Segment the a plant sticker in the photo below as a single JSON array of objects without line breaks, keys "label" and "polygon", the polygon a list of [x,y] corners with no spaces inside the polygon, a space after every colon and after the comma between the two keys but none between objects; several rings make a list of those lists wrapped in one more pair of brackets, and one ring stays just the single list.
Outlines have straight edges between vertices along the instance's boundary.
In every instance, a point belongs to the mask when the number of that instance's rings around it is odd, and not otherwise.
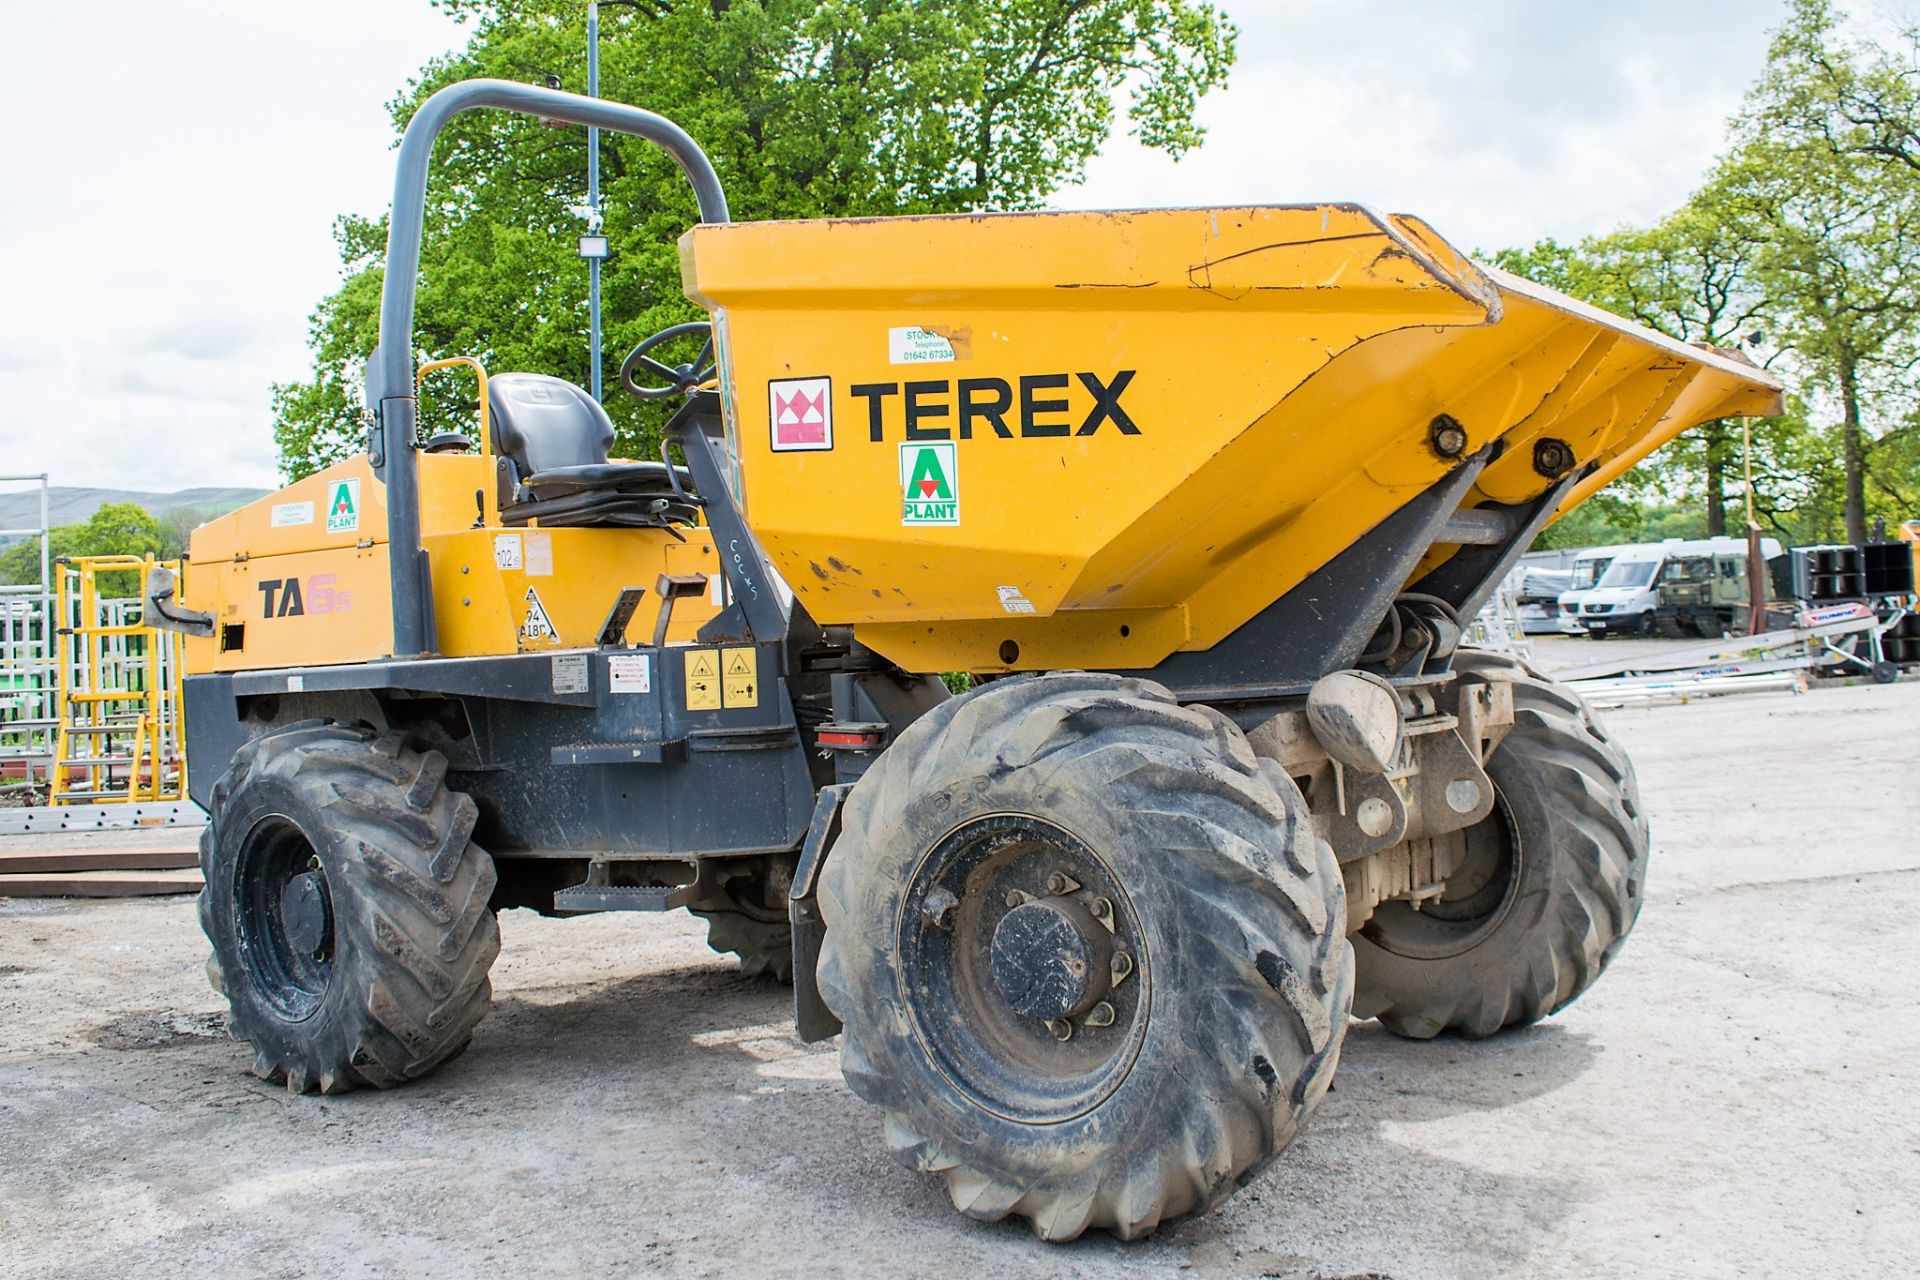
[{"label": "a plant sticker", "polygon": [[327,533],[353,532],[359,530],[360,498],[359,478],[349,478],[332,482],[329,487],[326,528]]},{"label": "a plant sticker", "polygon": [[956,450],[953,441],[930,443],[903,443],[900,447],[900,471],[903,490],[903,526],[957,526],[959,521]]}]

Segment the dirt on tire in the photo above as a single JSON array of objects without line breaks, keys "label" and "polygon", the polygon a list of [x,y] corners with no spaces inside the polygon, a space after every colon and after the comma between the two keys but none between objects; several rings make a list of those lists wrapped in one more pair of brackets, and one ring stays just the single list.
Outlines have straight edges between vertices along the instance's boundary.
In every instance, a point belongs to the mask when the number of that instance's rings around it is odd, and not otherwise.
[{"label": "dirt on tire", "polygon": [[1385,903],[1353,938],[1357,964],[1356,1017],[1375,1017],[1397,1035],[1421,1040],[1448,1031],[1476,1038],[1537,1021],[1563,1008],[1591,986],[1622,947],[1640,912],[1650,837],[1631,762],[1576,693],[1499,654],[1462,650],[1454,662],[1463,680],[1500,681],[1513,686],[1516,722],[1486,764],[1499,798],[1494,813],[1479,825],[1505,848],[1504,889],[1479,913],[1414,910],[1405,903]]},{"label": "dirt on tire", "polygon": [[[942,1176],[955,1207],[977,1219],[1024,1216],[1046,1240],[1069,1240],[1092,1228],[1134,1239],[1174,1216],[1208,1210],[1243,1185],[1292,1140],[1329,1085],[1345,1030],[1353,980],[1341,878],[1330,848],[1314,838],[1303,797],[1276,764],[1257,759],[1233,722],[1205,707],[1181,707],[1163,687],[1114,676],[1062,674],[995,682],[934,709],[900,736],[850,794],[843,833],[824,864],[820,896],[827,933],[818,971],[822,995],[844,1024],[841,1070],[856,1094],[885,1111],[888,1148],[907,1167]],[[1122,899],[1114,910],[1139,929],[1139,1015],[1123,1025],[1138,1047],[1109,1091],[1076,1113],[1036,1118],[960,1084],[919,1031],[900,920],[923,856],[975,822],[997,821],[1027,814],[1066,831],[1112,869]],[[1008,916],[986,892],[982,919]],[[1006,1092],[1025,1088],[1016,1062]]]},{"label": "dirt on tire", "polygon": [[[228,1032],[254,1049],[253,1071],[296,1092],[338,1093],[357,1086],[391,1087],[427,1074],[463,1051],[492,998],[488,972],[501,943],[490,901],[496,878],[490,857],[470,840],[477,815],[473,800],[446,788],[444,756],[410,749],[402,735],[325,722],[307,722],[282,728],[243,745],[214,789],[200,855],[207,888],[198,902],[202,925],[213,945],[208,981],[229,1000]],[[330,887],[331,954],[304,976],[306,987],[261,959],[261,937],[242,937],[246,920],[269,916],[264,937],[272,941],[271,902],[250,904],[249,848],[263,824],[291,827],[304,842]]]}]

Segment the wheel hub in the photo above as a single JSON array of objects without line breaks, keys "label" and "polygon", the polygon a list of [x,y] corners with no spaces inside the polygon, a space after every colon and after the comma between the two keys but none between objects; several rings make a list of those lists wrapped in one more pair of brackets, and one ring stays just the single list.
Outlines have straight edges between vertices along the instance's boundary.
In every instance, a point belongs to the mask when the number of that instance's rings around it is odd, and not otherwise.
[{"label": "wheel hub", "polygon": [[293,1023],[309,1017],[319,1008],[329,988],[337,946],[330,885],[314,845],[288,817],[277,814],[262,817],[244,837],[232,874],[237,952],[232,961],[276,1016]]},{"label": "wheel hub", "polygon": [[1047,1021],[1078,1016],[1092,1007],[1111,988],[1112,936],[1082,904],[1071,897],[1058,896],[1028,901],[1007,912],[995,929],[991,946],[991,973],[996,987],[1011,1007],[1026,1017]]},{"label": "wheel hub", "polygon": [[922,855],[900,908],[898,978],[914,1034],[942,1074],[987,1111],[1025,1123],[1049,1123],[1084,1114],[1112,1092],[1130,1069],[1146,1034],[1150,966],[1139,917],[1114,872],[1092,848],[1064,829],[1032,815],[1002,813],[979,816],[957,826]]},{"label": "wheel hub", "polygon": [[282,922],[290,945],[295,951],[323,959],[329,946],[332,931],[331,906],[324,872],[314,869],[295,876],[288,881],[282,893],[281,904]]}]

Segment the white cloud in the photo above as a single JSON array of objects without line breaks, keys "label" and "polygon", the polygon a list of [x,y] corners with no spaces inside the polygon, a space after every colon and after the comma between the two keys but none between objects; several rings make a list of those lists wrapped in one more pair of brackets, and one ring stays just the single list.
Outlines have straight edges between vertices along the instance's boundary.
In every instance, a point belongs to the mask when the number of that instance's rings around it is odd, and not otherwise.
[{"label": "white cloud", "polygon": [[[459,45],[464,32],[420,0],[334,0],[322,8],[196,0],[94,0],[84,5],[15,6],[7,18],[9,70],[0,87],[0,473],[48,470],[56,483],[149,489],[275,483],[268,387],[307,372],[306,316],[339,279],[331,222],[341,211],[379,212],[391,193],[392,135],[384,105],[427,58]],[[1724,119],[1758,69],[1783,0],[1616,1],[1605,6],[1490,0],[1474,5],[1227,0],[1244,33],[1231,88],[1203,104],[1210,142],[1179,166],[1122,138],[1059,203],[1079,207],[1355,199],[1424,215],[1463,246],[1489,248],[1551,234],[1565,238],[1659,215],[1685,196],[1717,149]]]},{"label": "white cloud", "polygon": [[1423,216],[1463,247],[1493,248],[1552,235],[1565,239],[1660,215],[1684,198],[1716,155],[1727,119],[1764,63],[1767,31],[1784,14],[1784,0],[1700,0],[1682,5],[1623,0],[1605,5],[1542,4],[1535,0],[1493,0],[1446,6],[1402,0],[1311,4],[1296,0],[1227,0],[1226,9],[1241,27],[1240,57],[1228,89],[1203,101],[1206,146],[1179,163],[1122,139],[1091,165],[1085,184],[1061,195],[1062,207],[1351,200]]},{"label": "white cloud", "polygon": [[271,383],[305,373],[307,313],[339,280],[331,220],[344,210],[379,211],[391,195],[392,134],[384,105],[427,58],[459,45],[462,30],[421,1],[335,0],[321,8],[187,0],[167,5],[100,0],[84,5],[18,6],[7,15],[8,73],[0,87],[0,422],[0,473],[48,471],[55,483],[162,490],[199,485],[271,485],[276,473],[268,407]]}]

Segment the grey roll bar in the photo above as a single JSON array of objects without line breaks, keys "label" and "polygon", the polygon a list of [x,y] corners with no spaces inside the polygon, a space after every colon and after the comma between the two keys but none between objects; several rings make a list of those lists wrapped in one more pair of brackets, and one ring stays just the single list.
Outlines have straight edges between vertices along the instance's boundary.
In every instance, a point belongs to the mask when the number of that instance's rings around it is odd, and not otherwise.
[{"label": "grey roll bar", "polygon": [[709,159],[689,135],[666,117],[635,107],[502,80],[474,78],[440,89],[424,102],[407,125],[399,150],[380,312],[379,342],[367,366],[366,403],[377,414],[372,463],[386,482],[393,625],[392,656],[412,657],[432,650],[430,580],[421,539],[417,456],[414,447],[417,413],[413,360],[413,326],[423,232],[427,179],[435,140],[452,117],[473,108],[491,107],[639,137],[659,145],[675,160],[694,190],[702,223],[726,223],[729,216],[723,189]]}]

